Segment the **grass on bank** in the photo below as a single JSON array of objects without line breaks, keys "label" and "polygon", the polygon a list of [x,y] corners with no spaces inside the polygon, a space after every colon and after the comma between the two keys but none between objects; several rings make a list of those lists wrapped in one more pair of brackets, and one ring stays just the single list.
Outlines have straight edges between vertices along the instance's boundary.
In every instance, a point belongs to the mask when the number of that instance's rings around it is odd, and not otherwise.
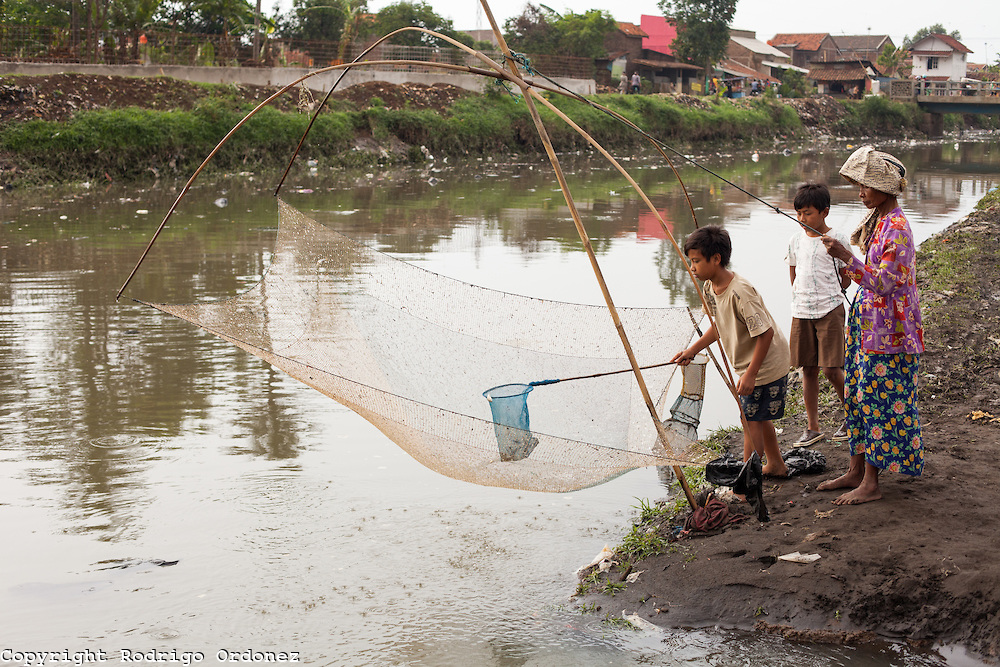
[{"label": "grass on bank", "polygon": [[[234,90],[224,86],[189,111],[157,111],[137,108],[84,111],[65,122],[33,121],[9,124],[0,129],[0,160],[18,180],[28,184],[93,179],[134,180],[155,175],[188,176],[253,106],[237,101]],[[300,156],[317,161],[321,167],[355,167],[423,161],[422,147],[437,156],[485,155],[542,152],[543,147],[524,101],[492,90],[486,94],[461,97],[442,112],[409,108],[389,109],[376,97],[362,110],[342,100],[317,117]],[[679,147],[692,142],[737,142],[800,134],[804,126],[794,108],[771,96],[737,100],[680,96],[602,94],[590,98],[623,116],[663,143]],[[307,113],[265,107],[245,124],[209,163],[209,172],[282,169],[312,117]],[[845,114],[836,131],[865,136],[899,136],[918,133],[925,116],[915,103],[893,102],[879,96],[844,102]],[[649,145],[645,138],[610,115],[576,99],[546,93],[548,100],[612,152]],[[542,104],[537,106],[557,152],[589,149],[589,143]],[[953,114],[946,118],[946,126],[962,126],[963,118]]]},{"label": "grass on bank", "polygon": [[[235,105],[229,96],[205,99],[190,111],[157,111],[137,108],[85,111],[62,123],[36,120],[0,128],[0,152],[6,161],[15,165],[22,181],[55,182],[101,178],[132,180],[155,175],[189,175],[252,107]],[[541,152],[543,148],[525,103],[501,93],[462,97],[443,113],[413,109],[390,110],[376,100],[368,108],[357,110],[338,105],[338,110],[319,114],[300,155],[331,167],[422,161],[421,145],[436,155],[472,155]],[[705,105],[687,106],[669,97],[602,95],[594,97],[662,141],[737,141],[792,133],[801,127],[795,111],[775,101],[762,99],[739,106],[716,100]],[[265,107],[236,132],[208,166],[210,171],[283,168],[308,124],[311,115]],[[642,146],[647,140],[610,115],[581,102],[553,94],[551,102],[610,150]],[[548,109],[538,106],[557,152],[585,149],[589,143]],[[354,148],[359,140],[375,141],[382,150]]]},{"label": "grass on bank", "polygon": [[978,210],[983,210],[997,206],[1000,206],[1000,185],[987,192],[976,204],[975,207]]}]

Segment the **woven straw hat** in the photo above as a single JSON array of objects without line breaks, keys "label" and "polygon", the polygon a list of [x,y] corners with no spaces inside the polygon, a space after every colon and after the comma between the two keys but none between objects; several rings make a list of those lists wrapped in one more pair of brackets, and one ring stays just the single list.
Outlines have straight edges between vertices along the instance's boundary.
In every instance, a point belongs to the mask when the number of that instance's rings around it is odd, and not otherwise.
[{"label": "woven straw hat", "polygon": [[894,196],[901,194],[906,187],[905,169],[900,161],[890,154],[876,150],[873,146],[867,145],[856,150],[847,160],[841,168],[839,173],[848,180]]}]

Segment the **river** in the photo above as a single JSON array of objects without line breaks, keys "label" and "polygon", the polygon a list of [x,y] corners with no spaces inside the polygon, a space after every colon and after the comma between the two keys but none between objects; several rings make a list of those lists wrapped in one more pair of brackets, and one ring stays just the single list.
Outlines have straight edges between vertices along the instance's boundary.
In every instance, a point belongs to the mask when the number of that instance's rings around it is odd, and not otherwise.
[{"label": "river", "polygon": [[[0,195],[0,514],[4,533],[0,551],[2,664],[41,664],[28,651],[68,651],[60,657],[158,664],[211,664],[296,655],[299,661],[317,665],[972,665],[960,650],[923,651],[900,644],[848,647],[815,646],[745,632],[629,630],[574,605],[575,571],[626,533],[641,501],[664,498],[666,487],[655,469],[637,470],[594,488],[562,495],[473,486],[425,469],[356,414],[217,338],[116,294],[182,183],[137,186],[97,183]],[[600,304],[601,295],[550,169],[533,158],[500,163],[486,159],[391,172],[311,174],[307,168],[285,185],[282,198],[318,220],[397,257],[471,283],[544,298]],[[223,298],[253,286],[268,266],[276,231],[275,179],[241,173],[196,182],[125,295],[170,303]],[[615,301],[620,306],[694,305],[696,297],[673,250],[622,177],[588,155],[566,155],[567,174]],[[689,163],[680,167],[700,224],[722,223],[734,238],[733,267],[756,284],[779,322],[789,322],[789,280],[783,257],[795,223]],[[893,148],[909,169],[910,188],[901,202],[920,241],[958,219],[1000,179],[997,141],[980,139]],[[696,155],[705,166],[787,212],[802,180],[826,180],[833,193],[830,226],[849,231],[864,213],[855,190],[835,174],[852,142],[842,141],[817,150]],[[680,238],[695,228],[677,180],[661,161],[643,155],[625,162]],[[701,433],[736,422],[735,408],[711,379]]]}]

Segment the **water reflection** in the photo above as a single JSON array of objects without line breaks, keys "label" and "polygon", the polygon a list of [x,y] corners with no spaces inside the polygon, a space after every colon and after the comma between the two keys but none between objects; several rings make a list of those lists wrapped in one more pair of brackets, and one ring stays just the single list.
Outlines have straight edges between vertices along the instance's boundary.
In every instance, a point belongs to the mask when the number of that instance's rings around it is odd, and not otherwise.
[{"label": "water reflection", "polygon": [[[114,295],[178,190],[172,184],[146,190],[103,187],[0,196],[0,474],[7,549],[0,550],[0,607],[9,636],[52,645],[61,641],[209,648],[223,637],[243,643],[297,643],[318,664],[354,664],[463,661],[496,665],[523,661],[632,664],[754,664],[940,664],[940,660],[905,649],[831,650],[727,633],[680,633],[649,637],[617,632],[568,608],[574,569],[620,537],[637,498],[662,496],[656,471],[639,471],[572,497],[503,492],[454,482],[422,468],[349,412],[230,345]],[[562,198],[544,165],[524,160],[509,166],[475,161],[456,169],[414,170],[397,178],[361,174],[298,178],[284,194],[289,202],[329,226],[442,274],[522,294],[589,303],[602,302]],[[247,290],[268,269],[277,213],[269,181],[244,175],[200,183],[185,200],[126,295],[170,303],[222,298]],[[581,156],[565,160],[575,196],[618,305],[654,306],[698,303],[682,262],[620,176]],[[993,142],[893,147],[907,166],[912,187],[902,202],[920,239],[967,213],[978,198],[1000,181],[1000,156]],[[788,282],[782,254],[795,225],[695,167],[679,164],[700,223],[725,222],[739,250],[734,262],[766,295],[780,320]],[[839,180],[837,169],[851,149],[743,156],[699,157],[720,174],[786,210],[800,180],[822,180],[833,185],[832,226],[849,229],[863,214],[855,189]],[[679,240],[694,228],[683,192],[668,169],[645,157],[627,163]],[[178,561],[175,567],[107,569],[101,562]],[[706,404],[706,428],[732,418]]]}]

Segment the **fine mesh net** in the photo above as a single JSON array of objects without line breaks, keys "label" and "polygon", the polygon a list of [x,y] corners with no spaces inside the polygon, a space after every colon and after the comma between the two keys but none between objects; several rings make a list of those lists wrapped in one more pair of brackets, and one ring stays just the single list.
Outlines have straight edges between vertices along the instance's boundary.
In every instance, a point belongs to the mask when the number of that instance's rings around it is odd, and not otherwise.
[{"label": "fine mesh net", "polygon": [[693,441],[697,439],[697,431],[700,421],[705,391],[707,355],[697,355],[689,364],[681,369],[683,382],[681,392],[676,398],[670,409],[670,417],[666,422],[673,432],[682,438]]},{"label": "fine mesh net", "polygon": [[[279,199],[279,229],[273,261],[264,278],[248,292],[226,301],[188,305],[146,304],[198,325],[263,359],[357,412],[425,466],[451,477],[483,485],[542,491],[569,491],[597,484],[637,467],[703,463],[707,458],[694,443],[693,430],[668,428],[668,442],[662,447],[636,379],[629,369],[623,345],[606,308],[538,299],[482,288],[432,273],[374,250],[318,223]],[[620,319],[640,366],[661,364],[689,342],[694,328],[687,308],[619,309]],[[666,365],[642,371],[650,393],[661,415],[675,366]]]}]

